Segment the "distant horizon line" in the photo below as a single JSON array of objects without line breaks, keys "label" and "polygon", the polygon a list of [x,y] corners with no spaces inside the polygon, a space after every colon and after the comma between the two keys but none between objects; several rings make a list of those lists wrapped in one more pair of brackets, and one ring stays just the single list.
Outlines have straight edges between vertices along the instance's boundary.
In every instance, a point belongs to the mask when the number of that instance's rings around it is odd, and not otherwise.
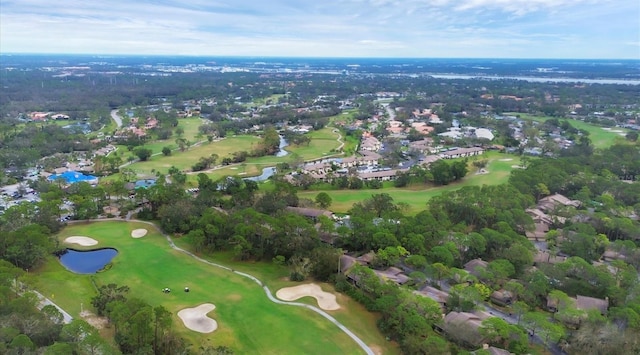
[{"label": "distant horizon line", "polygon": [[413,60],[420,59],[424,60],[433,59],[452,59],[463,60],[468,59],[479,60],[567,60],[590,61],[636,61],[640,62],[640,57],[636,58],[566,58],[544,57],[408,57],[403,57],[349,56],[314,56],[284,55],[224,55],[202,54],[122,54],[92,53],[54,53],[32,52],[0,52],[0,56],[79,56],[102,57],[172,57],[195,58],[263,58],[267,59],[284,58],[309,59],[379,59],[392,60],[409,59]]}]

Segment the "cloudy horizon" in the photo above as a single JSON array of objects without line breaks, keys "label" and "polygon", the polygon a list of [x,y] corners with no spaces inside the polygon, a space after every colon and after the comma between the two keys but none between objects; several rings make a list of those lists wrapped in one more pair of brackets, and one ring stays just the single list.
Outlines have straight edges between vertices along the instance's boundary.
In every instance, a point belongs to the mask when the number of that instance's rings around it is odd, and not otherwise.
[{"label": "cloudy horizon", "polygon": [[158,55],[340,57],[485,58],[640,59],[640,2],[624,0],[361,0],[326,0],[320,3],[306,1],[278,0],[259,2],[245,0],[229,1],[186,0],[136,1],[113,0],[108,2],[72,0],[62,0],[54,4],[43,0],[0,0],[0,53],[47,53],[125,55]]}]

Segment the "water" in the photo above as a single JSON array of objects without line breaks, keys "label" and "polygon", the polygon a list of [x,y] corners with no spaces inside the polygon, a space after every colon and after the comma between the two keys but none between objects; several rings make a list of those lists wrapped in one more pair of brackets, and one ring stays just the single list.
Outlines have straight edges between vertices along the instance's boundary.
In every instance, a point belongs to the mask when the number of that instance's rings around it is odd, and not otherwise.
[{"label": "water", "polygon": [[[247,178],[243,180],[249,180],[259,182],[265,181],[276,173],[276,167],[267,167],[263,169],[263,170],[261,175]],[[284,149],[287,145],[288,147],[288,143],[281,134],[280,137],[279,151],[274,155],[278,157],[282,157],[287,155],[290,153]]]},{"label": "water", "polygon": [[612,84],[635,85],[640,85],[640,80],[634,79],[624,80],[626,79],[609,79],[565,78],[540,77],[520,76],[482,76],[474,75],[452,74],[433,74],[429,76],[439,79],[474,79],[497,80],[507,79],[510,80],[519,80],[531,82],[546,83],[550,82],[565,83],[575,83],[598,84]]},{"label": "water", "polygon": [[80,251],[72,249],[66,249],[65,253],[59,257],[61,264],[70,271],[79,274],[93,274],[104,268],[118,253],[117,249],[109,248],[104,248],[102,249],[84,251]]},{"label": "water", "polygon": [[259,182],[267,180],[269,177],[273,176],[276,172],[276,168],[274,167],[268,167],[264,168],[261,175],[247,178],[243,179],[245,180],[249,180]]},{"label": "water", "polygon": [[286,141],[282,135],[280,135],[280,139],[279,150],[276,154],[277,157],[281,157],[285,156],[289,154],[288,151],[284,150],[285,147],[288,146],[288,142]]}]

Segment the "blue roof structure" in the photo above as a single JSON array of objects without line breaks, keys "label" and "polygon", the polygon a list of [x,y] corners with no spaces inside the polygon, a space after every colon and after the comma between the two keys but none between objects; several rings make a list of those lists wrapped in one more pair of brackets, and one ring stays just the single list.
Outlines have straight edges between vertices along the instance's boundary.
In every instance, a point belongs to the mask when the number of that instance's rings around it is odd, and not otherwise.
[{"label": "blue roof structure", "polygon": [[84,181],[90,183],[95,183],[99,180],[96,176],[90,175],[86,175],[82,173],[74,171],[68,171],[61,174],[53,174],[47,178],[50,181],[55,181],[59,179],[63,179],[66,183],[70,184]]}]

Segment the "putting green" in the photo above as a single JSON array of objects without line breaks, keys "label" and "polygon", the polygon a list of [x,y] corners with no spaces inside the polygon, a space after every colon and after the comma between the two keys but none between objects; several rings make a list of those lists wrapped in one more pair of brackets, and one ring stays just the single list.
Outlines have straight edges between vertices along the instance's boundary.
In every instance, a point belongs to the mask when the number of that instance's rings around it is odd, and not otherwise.
[{"label": "putting green", "polygon": [[[154,306],[162,305],[173,314],[175,328],[192,344],[203,344],[208,341],[212,344],[230,346],[238,353],[255,353],[266,354],[299,353],[309,354],[322,353],[359,354],[363,352],[359,346],[335,325],[319,315],[307,309],[275,304],[268,300],[262,288],[253,281],[228,271],[204,263],[169,247],[167,240],[154,227],[138,222],[109,221],[68,225],[58,236],[61,240],[71,235],[86,235],[99,241],[100,245],[117,248],[120,254],[113,260],[111,269],[93,276],[98,285],[113,283],[130,286],[129,296],[143,299]],[[75,316],[78,300],[85,300],[95,293],[89,282],[78,282],[79,278],[89,280],[90,276],[73,274],[54,265],[48,265],[38,272],[38,287],[47,293],[65,288],[65,293],[58,292],[54,300]],[[219,327],[215,332],[207,334],[198,333],[187,329],[177,315],[178,310],[199,305],[205,303],[215,304],[217,308],[208,315],[217,321]],[[131,238],[131,231],[144,228],[150,232],[142,239]],[[173,289],[169,294],[161,291],[166,287]],[[184,287],[189,287],[190,293],[183,292]],[[49,264],[58,262],[50,259]]]}]

